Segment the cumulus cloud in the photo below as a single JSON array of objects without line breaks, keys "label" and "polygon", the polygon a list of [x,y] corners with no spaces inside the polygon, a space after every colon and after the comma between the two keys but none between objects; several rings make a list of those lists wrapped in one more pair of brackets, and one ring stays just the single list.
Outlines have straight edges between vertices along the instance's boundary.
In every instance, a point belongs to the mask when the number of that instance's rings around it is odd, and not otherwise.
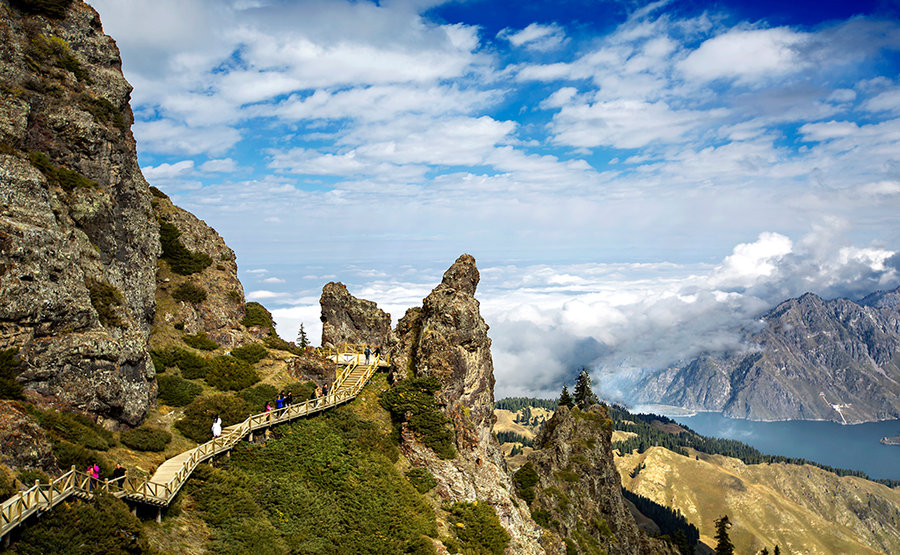
[{"label": "cumulus cloud", "polygon": [[546,51],[560,48],[566,41],[565,30],[557,24],[546,24],[532,23],[523,29],[517,31],[507,28],[498,33],[498,38],[508,40],[514,47],[524,47],[531,50],[542,51]]},{"label": "cumulus cloud", "polygon": [[784,27],[763,29],[734,29],[703,42],[699,48],[689,54],[678,66],[689,78],[707,81],[718,79],[735,79],[743,83],[751,84],[761,79],[788,74],[803,68],[805,63],[797,53],[798,48],[806,38],[805,34]]}]

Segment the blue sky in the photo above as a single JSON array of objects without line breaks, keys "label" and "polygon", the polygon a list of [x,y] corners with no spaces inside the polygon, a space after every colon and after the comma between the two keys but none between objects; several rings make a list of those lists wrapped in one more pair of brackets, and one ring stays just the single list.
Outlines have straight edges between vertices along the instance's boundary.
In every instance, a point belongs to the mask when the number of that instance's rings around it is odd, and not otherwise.
[{"label": "blue sky", "polygon": [[584,363],[603,376],[663,365],[705,350],[740,347],[737,331],[778,301],[810,290],[824,296],[855,296],[898,285],[900,182],[900,16],[896,2],[646,2],[342,1],[92,1],[122,51],[125,76],[130,80],[140,163],[147,180],[216,228],[236,251],[246,294],[274,310],[282,335],[292,339],[300,322],[318,337],[318,295],[324,282],[338,279],[398,317],[427,293],[460,252],[475,254],[483,275],[479,296],[492,331],[499,394],[553,392]]}]

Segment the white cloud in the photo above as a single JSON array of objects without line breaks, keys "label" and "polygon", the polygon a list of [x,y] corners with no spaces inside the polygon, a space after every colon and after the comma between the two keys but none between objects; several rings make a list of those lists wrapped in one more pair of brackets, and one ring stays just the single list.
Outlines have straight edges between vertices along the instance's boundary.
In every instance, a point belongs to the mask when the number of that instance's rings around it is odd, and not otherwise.
[{"label": "white cloud", "polygon": [[279,292],[275,292],[267,290],[256,290],[248,292],[245,296],[249,300],[254,301],[265,300],[269,300],[287,297],[288,295],[287,293]]},{"label": "white cloud", "polygon": [[136,122],[133,127],[135,135],[140,142],[143,149],[160,153],[188,155],[194,155],[204,153],[215,155],[224,153],[233,147],[240,139],[240,132],[230,127],[217,127],[193,128],[168,120]]},{"label": "white cloud", "polygon": [[263,283],[274,284],[281,284],[285,283],[285,280],[280,278],[274,277],[270,277],[262,280]]},{"label": "white cloud", "polygon": [[181,177],[193,173],[194,167],[194,160],[184,160],[171,164],[167,163],[163,163],[156,166],[148,166],[141,168],[143,175],[149,182],[170,180],[177,177]]},{"label": "white cloud", "polygon": [[706,81],[718,79],[735,79],[741,83],[750,84],[772,77],[776,77],[788,74],[804,67],[805,63],[798,53],[798,49],[807,38],[805,34],[784,27],[763,29],[734,29],[707,40],[678,65],[688,78]]},{"label": "white cloud", "polygon": [[883,92],[868,100],[864,104],[864,108],[872,112],[882,112],[887,111],[889,112],[900,113],[900,87]]},{"label": "white cloud", "polygon": [[217,173],[227,173],[234,172],[237,168],[237,164],[232,158],[226,158],[222,159],[213,159],[207,161],[200,165],[200,170],[204,172]]},{"label": "white cloud", "polygon": [[830,121],[828,122],[814,123],[804,124],[799,130],[806,141],[824,141],[837,138],[841,138],[856,134],[859,130],[858,126],[855,122],[843,121]]},{"label": "white cloud", "polygon": [[517,31],[507,28],[498,33],[498,38],[506,39],[515,47],[524,47],[531,50],[540,51],[547,51],[559,48],[565,44],[566,40],[565,30],[557,24],[547,24],[531,23],[525,28]]}]

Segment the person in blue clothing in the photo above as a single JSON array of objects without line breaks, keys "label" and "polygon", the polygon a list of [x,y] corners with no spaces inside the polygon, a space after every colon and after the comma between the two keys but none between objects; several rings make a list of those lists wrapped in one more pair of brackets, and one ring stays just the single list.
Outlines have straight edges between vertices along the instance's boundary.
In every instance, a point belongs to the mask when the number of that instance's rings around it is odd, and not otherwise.
[{"label": "person in blue clothing", "polygon": [[364,351],[366,364],[369,364],[370,362],[371,350],[369,346],[367,344]]}]

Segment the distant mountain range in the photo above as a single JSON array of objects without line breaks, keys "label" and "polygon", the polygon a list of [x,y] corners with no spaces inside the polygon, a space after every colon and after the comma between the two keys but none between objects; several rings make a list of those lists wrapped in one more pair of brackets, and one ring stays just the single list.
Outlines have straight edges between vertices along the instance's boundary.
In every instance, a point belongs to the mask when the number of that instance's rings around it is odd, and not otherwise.
[{"label": "distant mountain range", "polygon": [[706,354],[651,374],[637,383],[634,397],[637,402],[665,404],[699,410],[721,411],[728,416],[760,420],[830,420],[849,424],[900,418],[900,293],[899,289],[874,293],[856,302],[846,299],[825,300],[811,293],[783,302],[760,318],[760,328],[744,332],[744,349],[740,351]]}]

